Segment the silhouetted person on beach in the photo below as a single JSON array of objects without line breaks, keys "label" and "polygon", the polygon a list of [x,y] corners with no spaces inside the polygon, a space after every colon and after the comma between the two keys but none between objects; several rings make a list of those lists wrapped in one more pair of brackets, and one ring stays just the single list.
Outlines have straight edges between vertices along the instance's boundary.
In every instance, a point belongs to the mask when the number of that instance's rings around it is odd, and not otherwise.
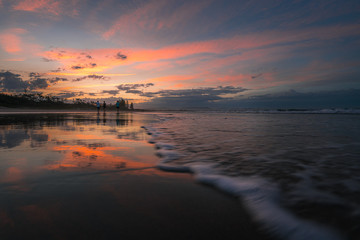
[{"label": "silhouetted person on beach", "polygon": [[99,114],[100,108],[100,102],[98,100],[96,103],[97,110]]},{"label": "silhouetted person on beach", "polygon": [[119,99],[116,103],[116,107],[118,113],[119,112],[120,104]]},{"label": "silhouetted person on beach", "polygon": [[106,102],[104,100],[103,105],[103,110],[105,113],[106,109]]}]

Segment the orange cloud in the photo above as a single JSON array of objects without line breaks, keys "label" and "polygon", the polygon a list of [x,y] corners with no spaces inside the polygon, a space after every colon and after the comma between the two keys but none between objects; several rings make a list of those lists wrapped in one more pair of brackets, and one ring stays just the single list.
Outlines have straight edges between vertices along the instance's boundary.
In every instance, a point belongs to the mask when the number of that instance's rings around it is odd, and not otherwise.
[{"label": "orange cloud", "polygon": [[[56,49],[41,53],[43,57],[60,62],[69,73],[86,74],[97,73],[123,65],[129,65],[134,64],[131,67],[136,69],[147,70],[154,68],[160,68],[157,70],[165,71],[170,67],[179,64],[188,64],[194,73],[192,63],[196,63],[195,65],[197,74],[206,77],[206,72],[210,73],[223,67],[227,67],[237,64],[242,61],[256,60],[257,63],[286,58],[289,51],[303,46],[307,40],[319,40],[318,42],[359,34],[354,30],[360,28],[359,24],[344,26],[337,26],[310,28],[304,30],[280,31],[269,31],[261,32],[245,35],[239,35],[229,38],[175,44],[159,48],[140,48],[118,49],[113,48],[105,49],[91,49],[87,50],[77,49]],[[223,75],[228,76],[234,76],[239,71],[240,67],[235,65],[236,69],[221,70]],[[205,60],[199,63],[193,59],[197,58]],[[221,58],[215,58],[221,54]]]},{"label": "orange cloud", "polygon": [[197,54],[211,53],[218,54],[235,50],[241,47],[248,47],[243,44],[239,43],[239,39],[235,38],[223,39],[206,41],[189,43],[177,44],[158,49],[129,49],[125,50],[113,49],[93,49],[89,50],[69,49],[57,49],[41,53],[41,56],[47,59],[59,61],[68,71],[95,72],[99,72],[121,65],[144,62],[173,59],[184,57]]}]

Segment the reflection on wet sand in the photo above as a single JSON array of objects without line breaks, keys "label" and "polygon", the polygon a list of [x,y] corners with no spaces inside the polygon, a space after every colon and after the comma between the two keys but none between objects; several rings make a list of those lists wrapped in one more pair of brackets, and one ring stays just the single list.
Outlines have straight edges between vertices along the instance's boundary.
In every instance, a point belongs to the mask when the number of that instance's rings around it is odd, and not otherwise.
[{"label": "reflection on wet sand", "polygon": [[[118,114],[108,112],[104,114],[35,114],[27,116],[21,115],[0,115],[0,239],[137,239],[158,237],[169,239],[189,239],[188,232],[195,239],[212,236],[216,234],[227,239],[239,230],[228,233],[228,229],[237,229],[239,219],[246,217],[234,199],[225,199],[208,188],[202,188],[188,182],[190,176],[186,174],[174,174],[160,171],[153,167],[158,160],[154,153],[153,146],[148,143],[149,137],[141,126],[153,121],[152,116],[146,115],[122,113]],[[248,229],[257,234],[253,226],[247,225],[242,229]],[[253,239],[265,239],[259,237]]]},{"label": "reflection on wet sand", "polygon": [[[140,126],[151,119],[147,116],[134,118],[132,113],[98,113],[97,115],[93,114],[37,114],[26,117],[19,115],[0,115],[0,152],[8,152],[2,158],[0,165],[1,182],[18,181],[20,175],[35,174],[45,174],[40,171],[51,170],[65,171],[106,170],[152,167],[158,161],[154,155],[152,146],[147,143],[148,136]],[[12,165],[16,162],[16,167]]]}]

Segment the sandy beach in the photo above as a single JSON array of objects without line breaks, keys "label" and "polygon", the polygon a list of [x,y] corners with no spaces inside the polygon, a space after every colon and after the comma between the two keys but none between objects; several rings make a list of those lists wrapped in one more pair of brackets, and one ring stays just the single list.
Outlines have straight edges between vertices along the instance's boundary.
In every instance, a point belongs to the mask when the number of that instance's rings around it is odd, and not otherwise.
[{"label": "sandy beach", "polygon": [[[267,239],[251,221],[248,215],[241,205],[239,200],[222,194],[210,188],[195,184],[189,174],[178,174],[164,173],[154,169],[141,170],[70,177],[66,181],[73,181],[77,182],[76,190],[67,188],[65,183],[60,183],[55,181],[37,184],[37,188],[29,192],[18,193],[10,198],[6,197],[1,199],[1,239],[22,239],[26,238],[37,239],[140,239],[147,238],[170,239],[204,239],[208,238],[231,239]],[[11,191],[8,187],[1,187],[4,196],[4,191]],[[24,186],[12,185],[13,189]],[[102,185],[96,184],[100,180]],[[60,190],[61,196],[57,195]]]},{"label": "sandy beach", "polygon": [[118,115],[111,113],[97,115],[92,113],[52,114],[43,113],[23,116],[25,109],[17,114],[3,114],[1,118],[1,141],[0,215],[0,239],[113,239],[117,238],[130,239],[156,238],[161,239],[203,239],[207,238],[232,239],[270,239],[252,220],[239,199],[226,195],[215,189],[195,182],[190,173],[172,173],[159,170],[155,167],[159,159],[155,155],[154,145],[148,144],[149,135],[139,126],[150,120],[150,116],[124,113]]}]

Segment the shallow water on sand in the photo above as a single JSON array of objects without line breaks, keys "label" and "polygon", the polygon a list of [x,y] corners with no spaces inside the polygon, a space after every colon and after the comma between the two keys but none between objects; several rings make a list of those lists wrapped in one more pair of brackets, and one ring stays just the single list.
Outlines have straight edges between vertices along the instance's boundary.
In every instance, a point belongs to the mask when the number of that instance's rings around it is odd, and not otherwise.
[{"label": "shallow water on sand", "polygon": [[169,239],[197,239],[215,237],[229,239],[268,239],[251,220],[248,214],[236,199],[224,196],[213,190],[194,184],[189,174],[177,174],[161,171],[154,167],[160,160],[155,154],[154,145],[148,143],[150,137],[141,126],[153,123],[156,119],[154,114],[129,113],[83,113],[28,113],[0,114],[0,239],[144,239],[148,238]]},{"label": "shallow water on sand", "polygon": [[151,116],[127,113],[115,114],[117,113],[96,114],[92,113],[64,114],[26,114],[0,115],[0,149],[2,156],[0,167],[2,182],[9,182],[13,180],[22,178],[30,174],[36,174],[47,171],[71,171],[104,170],[147,167],[152,166],[157,162],[157,158],[153,156],[151,145],[147,143],[147,136],[144,130],[139,127],[151,121]]},{"label": "shallow water on sand", "polygon": [[[68,237],[83,230],[71,228],[79,220],[83,222],[78,228],[92,229],[87,237],[103,235],[102,230],[92,227],[98,225],[96,218],[102,218],[102,228],[108,227],[112,237],[116,235],[116,221],[111,220],[117,214],[130,214],[127,210],[128,205],[135,207],[131,222],[122,224],[132,230],[136,229],[136,222],[149,211],[141,206],[148,202],[154,205],[154,198],[162,205],[169,205],[164,197],[160,198],[151,193],[152,187],[164,184],[163,180],[149,180],[149,190],[140,186],[128,185],[123,175],[167,175],[154,170],[155,166],[168,171],[193,171],[196,180],[241,198],[254,220],[279,239],[360,239],[360,114],[331,114],[227,113],[198,112],[194,113],[161,113],[141,114],[108,112],[110,113],[74,113],[0,114],[0,222],[1,236],[9,239],[13,236],[24,237],[26,232],[44,238],[54,238],[56,234]],[[44,235],[34,234],[35,226],[44,225]],[[122,191],[132,194],[134,186],[140,193],[133,196],[122,195]],[[156,230],[156,224],[163,224],[169,220],[157,221],[150,228]],[[211,218],[200,226],[218,223]],[[73,215],[74,219],[68,227],[66,218]],[[64,227],[69,229],[65,236],[60,230]],[[224,234],[226,227],[213,232]],[[25,233],[18,233],[19,225],[22,229]],[[149,200],[143,199],[142,190]],[[70,206],[78,209],[74,213]],[[143,228],[150,227],[144,222]],[[156,217],[153,212],[148,217]],[[183,212],[174,210],[177,215]],[[188,196],[185,192],[180,198]],[[157,148],[157,157],[153,146]],[[230,213],[235,207],[229,207]],[[139,205],[135,206],[134,199]]]},{"label": "shallow water on sand", "polygon": [[212,185],[243,198],[257,219],[281,237],[297,239],[311,238],[322,239],[339,238],[360,239],[360,114],[334,114],[226,113],[197,113],[177,113],[160,115],[159,122],[145,127],[153,137],[150,141],[159,148],[158,155],[163,158],[159,168],[175,171],[190,171],[195,173],[199,181]]}]

